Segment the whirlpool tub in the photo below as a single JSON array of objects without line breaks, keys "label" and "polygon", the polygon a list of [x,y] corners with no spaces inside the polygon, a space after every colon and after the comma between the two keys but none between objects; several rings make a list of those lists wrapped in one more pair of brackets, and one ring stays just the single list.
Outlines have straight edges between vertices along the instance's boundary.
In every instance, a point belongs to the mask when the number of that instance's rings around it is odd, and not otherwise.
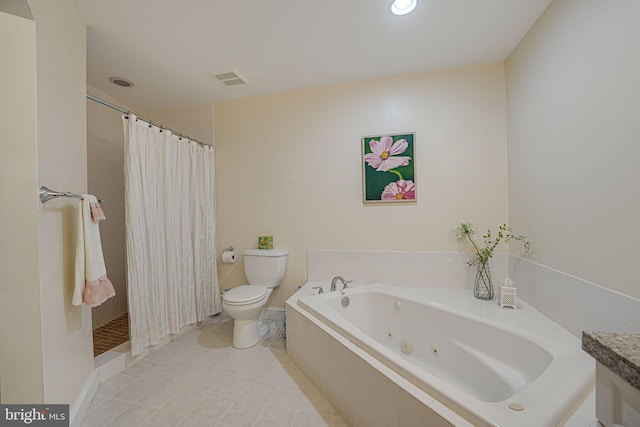
[{"label": "whirlpool tub", "polygon": [[[406,413],[407,403],[397,403],[397,397],[383,397],[388,393],[396,393],[396,387],[439,417],[440,425],[460,425],[532,427],[559,426],[564,424],[594,387],[594,362],[581,348],[579,339],[522,301],[518,301],[518,309],[500,308],[496,302],[476,300],[470,291],[461,289],[399,287],[376,284],[359,286],[343,291],[328,292],[324,283],[325,293],[317,295],[299,295],[288,302],[288,352],[303,370],[324,391],[349,423],[367,425],[426,425],[424,412],[411,417]],[[372,382],[366,374],[358,376],[359,371],[368,372],[354,365],[362,361],[384,376],[391,391],[380,390],[382,382]],[[311,334],[310,324],[333,339],[317,338],[304,342]],[[296,325],[296,318],[307,322],[304,329]],[[365,402],[363,395],[372,394],[373,402]],[[391,405],[384,411],[380,411],[380,405]],[[376,403],[376,393],[384,396]],[[366,385],[357,392],[358,383]],[[321,284],[307,284],[304,289]],[[370,415],[378,409],[379,416]],[[384,413],[389,419],[381,421]]]}]

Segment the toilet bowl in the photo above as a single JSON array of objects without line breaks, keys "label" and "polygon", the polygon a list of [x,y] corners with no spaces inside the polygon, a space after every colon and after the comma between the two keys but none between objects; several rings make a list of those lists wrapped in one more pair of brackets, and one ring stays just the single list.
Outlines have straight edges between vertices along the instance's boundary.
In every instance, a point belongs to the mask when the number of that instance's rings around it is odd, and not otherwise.
[{"label": "toilet bowl", "polygon": [[240,349],[248,348],[260,342],[268,331],[268,327],[261,322],[260,317],[274,288],[280,285],[285,273],[287,251],[276,249],[270,250],[247,250],[243,251],[244,268],[249,284],[237,286],[223,293],[223,310],[234,319],[233,340],[233,347]]},{"label": "toilet bowl", "polygon": [[233,347],[238,348],[248,348],[258,343],[265,334],[264,329],[260,327],[259,318],[264,309],[272,290],[262,286],[261,296],[251,297],[247,302],[241,299],[248,293],[244,292],[247,288],[258,288],[258,286],[248,285],[242,285],[226,292],[223,296],[223,309],[234,319],[233,340]]}]

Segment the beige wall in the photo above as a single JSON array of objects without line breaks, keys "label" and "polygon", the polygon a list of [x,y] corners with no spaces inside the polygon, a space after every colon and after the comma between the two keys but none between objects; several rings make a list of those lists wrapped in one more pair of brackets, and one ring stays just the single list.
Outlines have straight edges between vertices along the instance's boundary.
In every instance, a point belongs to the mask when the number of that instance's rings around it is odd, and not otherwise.
[{"label": "beige wall", "polygon": [[[234,244],[238,250],[256,247],[258,235],[273,234],[275,247],[289,249],[287,275],[271,304],[280,305],[306,278],[306,249],[459,250],[453,230],[459,220],[471,219],[482,229],[495,227],[508,218],[504,75],[502,64],[407,75],[215,103],[216,178],[219,248]],[[403,205],[362,205],[361,136],[415,131],[416,135],[417,204]],[[245,282],[241,261],[233,265],[220,264],[221,288],[233,287]]]},{"label": "beige wall", "polygon": [[85,307],[72,307],[71,300],[74,273],[75,211],[73,200],[58,200],[41,207],[37,198],[37,190],[40,184],[65,191],[85,192],[87,179],[86,168],[85,72],[86,32],[73,1],[67,0],[53,3],[46,0],[33,0],[28,3],[35,19],[35,35],[32,21],[26,24],[6,15],[2,15],[2,39],[14,42],[2,45],[12,67],[3,67],[3,79],[10,94],[2,99],[0,106],[10,120],[1,127],[14,137],[2,141],[3,181],[12,185],[2,190],[3,206],[12,206],[10,211],[3,210],[3,224],[11,224],[12,229],[3,230],[2,255],[2,395],[2,403],[75,403],[93,368],[90,310]]},{"label": "beige wall", "polygon": [[[30,4],[36,23],[36,28],[38,184],[64,191],[83,193],[87,191],[86,94],[86,29],[73,0],[67,0],[52,2],[48,0],[30,0]],[[44,397],[46,402],[73,404],[93,369],[93,359],[90,308],[71,306],[74,276],[76,201],[67,199],[49,202],[39,210],[39,253],[40,291],[44,369]],[[33,301],[22,301],[27,305]]]},{"label": "beige wall", "polygon": [[640,11],[640,1],[555,0],[506,62],[507,90],[510,222],[530,236],[537,262],[640,299],[640,288],[636,268],[638,259],[635,227],[640,216],[640,168],[637,163],[640,158],[640,111],[637,96],[640,92],[640,27],[637,22]]},{"label": "beige wall", "polygon": [[[87,100],[87,145],[88,191],[105,201],[103,208],[108,219],[100,223],[101,240],[107,273],[117,294],[99,306],[92,309],[92,324],[94,329],[127,312],[125,232],[124,195],[124,135],[121,113],[115,110],[91,100]],[[95,88],[88,86],[87,93],[126,109],[127,107]]]},{"label": "beige wall", "polygon": [[158,111],[140,115],[154,122],[205,144],[213,145],[214,139],[214,115],[213,104],[200,105],[170,110]]},{"label": "beige wall", "polygon": [[0,12],[0,40],[11,40],[12,43],[0,42],[0,54],[3,64],[0,68],[1,93],[0,100],[0,127],[2,134],[0,141],[0,277],[0,403],[44,402],[43,363],[40,300],[40,285],[38,267],[38,231],[36,111],[36,90],[35,86],[36,60],[35,25],[33,21]]}]

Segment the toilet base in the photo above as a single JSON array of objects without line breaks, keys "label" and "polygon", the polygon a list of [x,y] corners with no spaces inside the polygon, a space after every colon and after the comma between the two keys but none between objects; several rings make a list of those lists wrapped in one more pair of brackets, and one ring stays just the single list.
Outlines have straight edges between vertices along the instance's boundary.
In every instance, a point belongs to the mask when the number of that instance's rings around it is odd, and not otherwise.
[{"label": "toilet base", "polygon": [[233,337],[232,346],[237,349],[243,349],[251,347],[259,343],[266,334],[268,330],[261,332],[260,324],[258,320],[234,320]]}]

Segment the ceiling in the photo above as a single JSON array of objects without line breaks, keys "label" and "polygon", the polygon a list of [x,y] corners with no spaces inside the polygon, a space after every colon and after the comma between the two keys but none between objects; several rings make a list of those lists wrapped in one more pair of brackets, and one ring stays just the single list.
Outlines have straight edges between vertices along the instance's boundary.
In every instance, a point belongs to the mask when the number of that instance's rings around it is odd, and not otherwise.
[{"label": "ceiling", "polygon": [[[76,0],[87,25],[87,79],[89,84],[138,112],[163,110],[203,104],[222,100],[399,74],[499,62],[506,58],[552,0],[419,0],[415,12],[404,16],[394,16],[389,12],[390,0]],[[245,85],[225,86],[211,75],[236,70],[249,81]],[[123,77],[136,83],[132,88],[119,87],[107,81],[110,76]]]}]

